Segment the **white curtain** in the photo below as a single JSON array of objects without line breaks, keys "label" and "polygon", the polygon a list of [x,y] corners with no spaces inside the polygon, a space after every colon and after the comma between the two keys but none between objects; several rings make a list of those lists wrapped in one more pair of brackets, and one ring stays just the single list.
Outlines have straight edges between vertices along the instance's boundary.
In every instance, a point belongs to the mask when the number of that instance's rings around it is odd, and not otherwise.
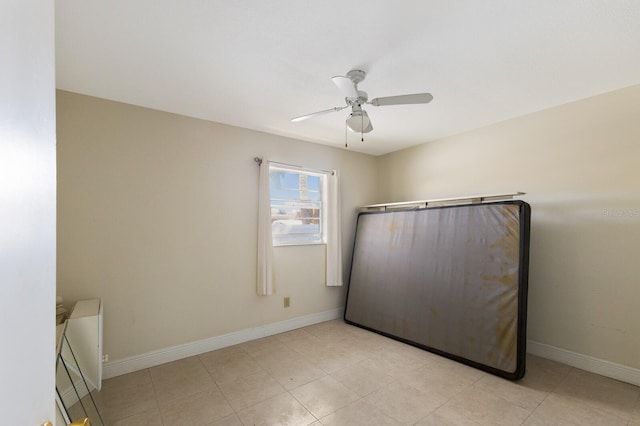
[{"label": "white curtain", "polygon": [[326,266],[326,286],[343,286],[342,267],[342,243],[340,224],[340,200],[338,174],[337,170],[327,176],[327,207],[326,211],[327,217]]},{"label": "white curtain", "polygon": [[257,264],[257,286],[256,290],[258,295],[271,295],[274,291],[272,260],[272,233],[271,216],[270,195],[269,182],[270,178],[269,171],[269,162],[265,159],[263,159],[260,166],[259,189],[258,212],[258,241]]}]

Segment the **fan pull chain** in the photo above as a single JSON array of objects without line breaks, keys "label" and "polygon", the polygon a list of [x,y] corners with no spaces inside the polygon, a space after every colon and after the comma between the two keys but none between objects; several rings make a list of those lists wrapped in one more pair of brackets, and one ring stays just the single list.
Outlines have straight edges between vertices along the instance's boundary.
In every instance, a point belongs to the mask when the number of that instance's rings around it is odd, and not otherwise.
[{"label": "fan pull chain", "polygon": [[345,148],[348,148],[347,139],[348,141],[347,130],[347,123],[345,119]]},{"label": "fan pull chain", "polygon": [[361,113],[361,142],[364,142],[363,131],[364,133],[364,124],[363,126],[364,120],[364,115],[365,114]]}]

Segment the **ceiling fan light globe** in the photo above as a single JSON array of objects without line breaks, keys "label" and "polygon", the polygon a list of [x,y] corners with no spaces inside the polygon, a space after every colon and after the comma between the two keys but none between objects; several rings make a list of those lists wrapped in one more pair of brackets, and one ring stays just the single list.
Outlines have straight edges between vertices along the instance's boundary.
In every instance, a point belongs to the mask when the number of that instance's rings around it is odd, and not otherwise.
[{"label": "ceiling fan light globe", "polygon": [[347,127],[352,131],[356,133],[361,133],[370,125],[370,120],[366,112],[355,112],[350,114],[346,121]]}]

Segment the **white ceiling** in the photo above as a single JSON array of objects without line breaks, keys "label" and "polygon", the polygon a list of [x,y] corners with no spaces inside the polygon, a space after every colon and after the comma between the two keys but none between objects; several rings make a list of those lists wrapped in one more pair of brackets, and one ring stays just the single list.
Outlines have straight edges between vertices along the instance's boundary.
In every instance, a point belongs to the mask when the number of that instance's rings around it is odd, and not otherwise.
[{"label": "white ceiling", "polygon": [[370,98],[430,91],[435,99],[426,105],[366,107],[375,128],[361,143],[359,135],[349,132],[349,149],[379,155],[441,138],[572,101],[640,83],[640,0],[427,0],[311,1],[291,0],[56,0],[56,40],[57,88],[65,90],[334,146],[344,146],[347,109],[293,124],[290,118],[344,104],[344,98],[329,78],[357,68],[369,73],[359,88],[368,92]]}]

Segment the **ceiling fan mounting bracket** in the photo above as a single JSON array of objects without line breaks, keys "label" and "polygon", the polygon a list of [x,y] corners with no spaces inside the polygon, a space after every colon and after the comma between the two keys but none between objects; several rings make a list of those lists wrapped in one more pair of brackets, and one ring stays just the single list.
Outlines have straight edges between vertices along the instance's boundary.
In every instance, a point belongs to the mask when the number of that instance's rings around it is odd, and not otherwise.
[{"label": "ceiling fan mounting bracket", "polygon": [[366,72],[361,70],[352,70],[347,73],[347,77],[351,79],[352,82],[356,85],[364,80],[366,76]]}]

